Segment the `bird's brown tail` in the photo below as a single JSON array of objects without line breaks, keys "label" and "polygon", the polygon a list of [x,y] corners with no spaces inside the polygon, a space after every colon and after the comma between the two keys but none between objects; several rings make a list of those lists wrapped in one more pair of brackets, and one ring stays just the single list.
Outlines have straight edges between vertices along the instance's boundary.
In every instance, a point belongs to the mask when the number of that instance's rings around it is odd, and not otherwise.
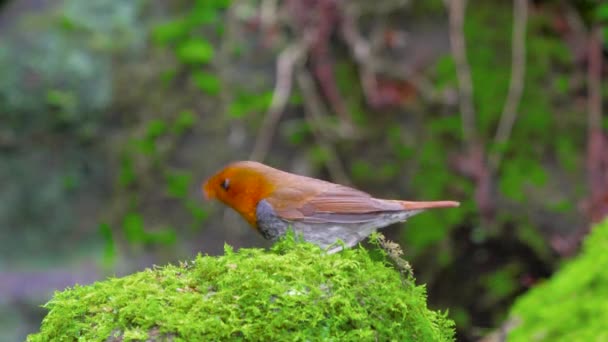
[{"label": "bird's brown tail", "polygon": [[437,208],[445,208],[458,207],[461,203],[454,201],[396,201],[400,204],[407,210],[423,210]]}]

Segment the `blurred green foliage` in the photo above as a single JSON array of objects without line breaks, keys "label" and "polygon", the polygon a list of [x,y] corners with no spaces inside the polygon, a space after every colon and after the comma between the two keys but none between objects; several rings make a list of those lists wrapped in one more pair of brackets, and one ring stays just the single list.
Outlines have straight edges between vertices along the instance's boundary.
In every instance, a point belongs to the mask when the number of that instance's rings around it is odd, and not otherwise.
[{"label": "blurred green foliage", "polygon": [[[104,161],[99,156],[101,148],[90,143],[104,136],[104,114],[113,101],[112,71],[111,62],[115,52],[122,51],[124,56],[142,49],[146,31],[138,16],[143,6],[143,1],[118,2],[105,0],[93,2],[66,0],[55,4],[50,13],[34,14],[21,18],[14,29],[5,29],[0,40],[0,122],[0,140],[4,147],[0,157],[0,178],[8,180],[0,196],[0,254],[3,260],[19,255],[40,256],[44,254],[59,256],[88,246],[75,247],[72,238],[82,233],[90,236],[95,234],[96,197],[101,200],[104,184],[108,183]],[[83,192],[89,194],[89,199],[82,200]],[[54,241],[51,247],[48,240]]]},{"label": "blurred green foliage", "polygon": [[548,280],[539,284],[517,300],[510,313],[510,318],[516,327],[508,335],[508,341],[602,341],[608,339],[608,331],[605,326],[608,319],[608,276],[606,269],[608,265],[608,255],[606,251],[608,244],[608,220],[594,227],[586,240],[581,254],[568,262]]}]

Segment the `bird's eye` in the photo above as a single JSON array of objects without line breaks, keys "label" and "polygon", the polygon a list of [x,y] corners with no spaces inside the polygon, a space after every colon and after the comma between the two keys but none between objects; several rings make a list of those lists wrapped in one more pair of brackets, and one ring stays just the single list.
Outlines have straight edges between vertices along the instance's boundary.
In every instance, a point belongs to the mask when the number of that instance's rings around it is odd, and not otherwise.
[{"label": "bird's eye", "polygon": [[230,183],[229,179],[224,179],[221,184],[220,184],[222,188],[226,191],[228,191],[230,184]]}]

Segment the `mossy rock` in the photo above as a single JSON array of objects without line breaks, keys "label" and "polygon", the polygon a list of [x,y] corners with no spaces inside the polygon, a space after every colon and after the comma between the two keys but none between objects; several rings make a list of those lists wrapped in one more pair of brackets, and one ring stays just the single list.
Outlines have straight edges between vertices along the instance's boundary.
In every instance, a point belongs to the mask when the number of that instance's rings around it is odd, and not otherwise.
[{"label": "mossy rock", "polygon": [[361,341],[394,340],[399,341],[453,341],[453,323],[445,314],[427,309],[425,286],[415,286],[413,279],[406,279],[376,250],[368,251],[360,247],[329,255],[313,245],[286,239],[268,251],[260,249],[240,249],[237,253],[227,246],[223,257],[198,256],[195,261],[150,269],[121,278],[113,278],[87,286],[79,286],[56,293],[53,299],[44,306],[50,310],[42,323],[41,332],[28,336],[28,341],[132,341],[139,340],[166,341],[241,340],[280,341],[340,340]]},{"label": "mossy rock", "polygon": [[549,280],[533,289],[518,299],[511,311],[512,320],[516,327],[508,336],[510,341],[608,341],[608,219],[602,223],[594,227],[584,244],[581,254],[569,262]]}]

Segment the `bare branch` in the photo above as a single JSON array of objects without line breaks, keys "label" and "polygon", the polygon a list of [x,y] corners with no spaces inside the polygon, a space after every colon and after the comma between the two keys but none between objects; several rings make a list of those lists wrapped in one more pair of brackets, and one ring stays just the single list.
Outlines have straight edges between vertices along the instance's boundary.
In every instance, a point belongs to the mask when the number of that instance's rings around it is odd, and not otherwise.
[{"label": "bare branch", "polygon": [[603,133],[601,125],[602,116],[601,81],[602,63],[601,36],[600,26],[595,26],[589,34],[588,45],[588,64],[587,77],[588,99],[588,131],[587,161],[588,179],[590,190],[589,211],[590,221],[593,223],[598,222],[608,215],[608,171],[608,158],[606,154],[608,147],[608,140]]},{"label": "bare branch", "polygon": [[278,5],[277,0],[262,0],[259,12],[260,22],[263,29],[265,31],[275,25],[277,21]]},{"label": "bare branch", "polygon": [[252,160],[263,161],[267,155],[277,125],[282,114],[288,102],[292,87],[293,71],[296,64],[304,57],[309,45],[309,39],[305,39],[289,46],[282,51],[278,58],[276,68],[276,82],[271,103],[264,119],[252,152],[250,158]]},{"label": "bare branch", "polygon": [[449,24],[450,28],[449,32],[451,48],[455,63],[459,87],[459,102],[462,119],[463,138],[466,144],[471,145],[477,140],[476,135],[475,112],[473,101],[473,85],[471,75],[470,67],[467,60],[466,47],[463,27],[466,4],[466,0],[447,0],[446,4],[448,8],[449,16]]},{"label": "bare branch", "polygon": [[303,101],[306,113],[306,119],[317,142],[317,145],[326,151],[329,155],[326,161],[326,165],[332,179],[341,184],[348,185],[351,183],[339,159],[338,153],[323,133],[321,119],[326,111],[323,106],[322,101],[317,91],[311,75],[305,70],[301,70],[296,73],[297,81],[304,99]]},{"label": "bare branch", "polygon": [[[512,61],[509,91],[501,116],[494,141],[495,145],[503,145],[508,141],[517,116],[517,110],[519,106],[522,95],[525,82],[526,50],[526,33],[528,10],[528,0],[514,0],[513,17],[512,48]],[[502,154],[501,152],[497,152],[490,158],[490,166],[494,171],[498,168]]]},{"label": "bare branch", "polygon": [[601,122],[602,118],[601,107],[602,103],[601,96],[601,81],[602,63],[601,38],[601,31],[599,26],[595,26],[592,30],[590,34],[588,52],[588,68],[587,72],[588,94],[589,126],[589,131],[597,130],[601,130]]}]

